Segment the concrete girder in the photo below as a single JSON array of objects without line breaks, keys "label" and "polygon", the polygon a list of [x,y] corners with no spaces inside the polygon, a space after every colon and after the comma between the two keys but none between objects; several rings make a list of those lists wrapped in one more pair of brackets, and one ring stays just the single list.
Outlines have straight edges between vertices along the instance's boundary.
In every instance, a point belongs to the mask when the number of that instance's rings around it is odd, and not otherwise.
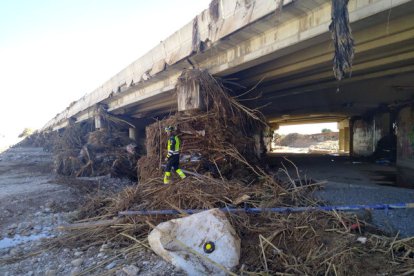
[{"label": "concrete girder", "polygon": [[[341,85],[362,80],[396,74],[411,72],[413,66],[403,66],[406,64],[413,64],[414,58],[414,51],[405,53],[363,63],[353,66],[352,77],[342,80]],[[331,70],[319,73],[282,82],[277,82],[266,87],[262,87],[261,90],[264,94],[272,92],[275,96],[266,97],[266,99],[273,99],[305,92],[303,93],[315,91],[310,85],[316,82],[318,83],[315,88],[321,89],[330,83],[331,85],[338,86],[338,82],[333,78]],[[369,73],[364,73],[364,71],[375,68],[377,72]],[[392,65],[395,66],[388,70],[387,67]],[[306,87],[306,89],[301,89],[296,87]],[[291,91],[295,88],[299,90],[295,91]],[[358,75],[360,72],[365,74]],[[279,94],[276,92],[284,92]]]},{"label": "concrete girder", "polygon": [[[189,58],[198,66],[208,69],[212,73],[219,75],[228,75],[289,54],[294,53],[329,40],[330,36],[327,31],[331,16],[330,12],[331,8],[329,0],[309,1],[296,1],[286,6],[281,14],[273,13],[277,7],[276,1],[256,0],[254,4],[238,7],[240,1],[222,1],[221,19],[212,23],[206,10],[198,18],[200,36],[202,41],[208,41],[211,46],[203,53],[191,54],[192,23],[190,23],[138,60],[120,72],[99,88],[81,99],[48,123],[45,128],[64,124],[64,120],[70,117],[81,119],[90,118],[88,110],[90,106],[100,102],[107,103],[110,112],[137,105],[141,102],[173,89],[180,70],[189,64],[184,59]],[[414,9],[414,2],[407,0],[351,0],[348,7],[351,21],[356,29],[362,29],[387,20],[388,11],[392,7],[391,19],[396,15],[408,13]]]},{"label": "concrete girder", "polygon": [[[324,44],[315,46],[300,52],[293,55],[283,57],[277,60],[268,66],[272,69],[266,69],[266,65],[254,70],[256,75],[252,76],[247,73],[238,75],[241,79],[241,83],[245,85],[253,85],[263,79],[269,80],[277,78],[282,78],[286,76],[291,76],[300,72],[305,72],[320,67],[327,67],[330,69],[332,62],[333,52],[330,48],[328,42]],[[380,51],[384,47],[392,47],[392,49],[400,51],[399,47],[407,44],[407,42],[412,41],[408,46],[413,47],[414,28],[411,29],[392,34],[385,37],[381,35],[374,39],[364,42],[360,42],[356,40],[357,43],[355,51],[355,65],[359,60],[364,60],[364,56]],[[367,30],[367,33],[375,33],[377,28]],[[414,26],[414,19],[412,22],[413,28]]]}]

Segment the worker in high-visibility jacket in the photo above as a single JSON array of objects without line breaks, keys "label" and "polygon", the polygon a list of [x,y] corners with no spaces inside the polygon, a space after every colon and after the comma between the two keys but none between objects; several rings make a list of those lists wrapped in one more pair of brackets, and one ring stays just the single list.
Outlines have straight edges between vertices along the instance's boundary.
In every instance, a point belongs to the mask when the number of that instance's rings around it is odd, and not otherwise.
[{"label": "worker in high-visibility jacket", "polygon": [[164,184],[169,184],[171,175],[171,171],[173,167],[174,168],[176,172],[180,177],[182,179],[186,178],[186,176],[183,171],[179,168],[180,140],[178,136],[174,134],[175,130],[173,126],[171,126],[164,127],[168,137],[167,151],[167,156],[165,159],[167,162],[165,170],[164,180]]}]

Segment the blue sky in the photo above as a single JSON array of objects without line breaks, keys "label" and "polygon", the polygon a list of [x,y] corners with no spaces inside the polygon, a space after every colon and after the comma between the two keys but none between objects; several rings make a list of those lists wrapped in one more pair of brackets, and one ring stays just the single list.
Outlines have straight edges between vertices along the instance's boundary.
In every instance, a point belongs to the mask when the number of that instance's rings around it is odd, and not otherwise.
[{"label": "blue sky", "polygon": [[63,110],[73,101],[92,91],[177,30],[192,20],[195,16],[208,7],[210,0],[82,0],[0,0],[0,143],[13,139],[26,127],[40,128],[50,119]]}]

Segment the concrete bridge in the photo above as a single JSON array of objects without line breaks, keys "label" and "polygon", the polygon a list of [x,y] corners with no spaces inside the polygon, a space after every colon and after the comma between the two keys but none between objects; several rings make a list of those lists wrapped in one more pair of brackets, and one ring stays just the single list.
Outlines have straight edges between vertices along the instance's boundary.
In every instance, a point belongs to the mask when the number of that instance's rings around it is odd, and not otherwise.
[{"label": "concrete bridge", "polygon": [[[102,105],[111,113],[127,116],[140,124],[140,120],[164,115],[188,107],[181,105],[174,90],[177,80],[183,70],[189,68],[202,68],[217,76],[230,78],[246,89],[240,89],[240,93],[255,86],[263,95],[254,105],[265,106],[262,110],[269,123],[276,129],[279,125],[309,122],[338,121],[340,128],[340,150],[356,155],[367,156],[375,152],[378,142],[383,138],[396,134],[397,164],[405,178],[414,179],[411,172],[414,167],[414,111],[412,107],[414,91],[414,0],[350,0],[348,4],[349,17],[355,43],[355,55],[351,77],[337,82],[332,71],[333,45],[328,27],[331,22],[331,0],[213,0],[209,9],[196,16],[194,20],[182,28],[92,92],[72,104],[45,125],[44,130],[65,128],[70,122],[79,122],[94,119],[99,128],[97,109]],[[136,137],[133,130],[131,136]]]}]

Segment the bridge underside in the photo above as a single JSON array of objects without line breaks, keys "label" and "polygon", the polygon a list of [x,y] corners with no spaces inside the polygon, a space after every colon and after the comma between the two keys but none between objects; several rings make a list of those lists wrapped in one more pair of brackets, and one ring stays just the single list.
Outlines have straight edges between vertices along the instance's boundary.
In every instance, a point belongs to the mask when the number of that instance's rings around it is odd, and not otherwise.
[{"label": "bridge underside", "polygon": [[[414,1],[398,0],[396,7],[390,0],[350,0],[350,12],[351,26],[355,43],[355,55],[351,75],[340,81],[335,80],[332,68],[333,46],[331,36],[327,29],[330,19],[330,1],[326,0],[291,1],[278,16],[271,15],[250,23],[238,31],[212,43],[207,49],[168,66],[162,63],[165,68],[147,80],[125,89],[118,87],[121,93],[115,93],[101,101],[112,113],[126,115],[136,120],[138,124],[147,124],[149,119],[156,117],[161,118],[177,111],[177,99],[174,89],[178,77],[183,69],[197,67],[209,70],[212,74],[237,83],[234,87],[235,96],[255,87],[253,94],[260,93],[260,98],[244,102],[254,108],[260,107],[269,122],[275,125],[332,121],[344,122],[345,149],[355,156],[369,156],[375,152],[379,141],[384,137],[396,136],[397,164],[410,180],[414,178],[410,173],[414,168],[414,133],[414,112],[411,108],[414,98]],[[77,121],[93,118],[94,112],[91,104],[88,109],[73,114]],[[55,128],[65,127],[66,122],[61,121]],[[254,14],[253,8],[247,8],[244,12]],[[240,23],[235,15],[234,24]],[[245,20],[242,12],[240,21]]]},{"label": "bridge underside", "polygon": [[[345,127],[339,130],[344,132],[343,149],[355,156],[369,156],[375,153],[378,141],[385,137],[397,135],[398,141],[397,151],[400,174],[408,179],[414,179],[410,172],[414,166],[411,144],[408,137],[411,130],[408,126],[414,123],[410,106],[414,100],[414,21],[412,17],[414,5],[410,4],[394,10],[381,13],[351,25],[356,45],[354,62],[351,75],[339,82],[334,78],[332,67],[333,45],[328,33],[313,38],[303,42],[298,46],[301,50],[291,49],[292,53],[286,52],[282,55],[270,54],[260,58],[260,64],[255,65],[256,61],[216,74],[237,83],[245,88],[234,88],[236,96],[255,86],[256,90],[250,94],[261,93],[260,98],[244,102],[253,107],[260,107],[270,124],[275,125],[324,122],[328,121],[347,122]],[[176,98],[172,92],[167,92],[152,101],[143,102],[126,110],[133,116],[140,117],[163,115],[176,111],[177,107]]]},{"label": "bridge underside", "polygon": [[[325,33],[288,48],[282,52],[278,51],[219,72],[218,76],[229,79],[246,88],[235,92],[241,93],[255,86],[262,95],[260,99],[250,103],[253,106],[263,106],[262,110],[270,122],[287,122],[293,120],[314,120],[330,118],[338,120],[355,116],[365,116],[388,107],[397,107],[412,99],[414,92],[414,86],[412,80],[414,76],[414,22],[412,15],[414,4],[409,3],[398,7],[379,13],[351,25],[356,46],[352,74],[339,82],[334,79],[332,68],[333,44],[329,33]],[[138,103],[112,109],[114,113],[127,114],[137,118],[161,116],[177,110],[177,100],[172,89],[166,89],[166,91],[143,100]],[[211,53],[194,56],[194,62],[211,69],[212,73],[218,69],[205,57]],[[240,39],[236,34],[226,42],[229,46],[237,44]]]},{"label": "bridge underside", "polygon": [[356,45],[356,52],[352,72],[349,77],[340,81],[336,81],[333,76],[332,65],[332,42],[328,40],[303,50],[230,75],[229,78],[238,79],[238,83],[246,87],[258,86],[257,90],[263,93],[262,98],[254,103],[258,106],[264,106],[263,111],[270,122],[287,122],[291,120],[313,120],[319,117],[342,118],[357,116],[364,116],[390,108],[395,108],[413,99],[414,93],[414,21],[408,15],[365,28],[363,23],[352,26]]}]

